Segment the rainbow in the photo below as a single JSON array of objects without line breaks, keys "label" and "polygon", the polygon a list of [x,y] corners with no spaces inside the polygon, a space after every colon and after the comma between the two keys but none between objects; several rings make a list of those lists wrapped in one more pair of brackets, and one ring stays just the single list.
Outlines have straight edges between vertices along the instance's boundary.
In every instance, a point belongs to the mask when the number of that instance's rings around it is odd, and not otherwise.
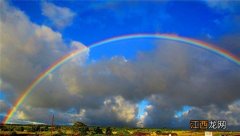
[{"label": "rainbow", "polygon": [[179,42],[186,43],[190,45],[194,45],[201,48],[205,49],[223,57],[229,60],[238,65],[240,65],[240,58],[236,56],[225,50],[215,46],[202,41],[197,40],[189,38],[182,37],[174,35],[164,34],[134,34],[132,35],[127,35],[115,37],[98,42],[89,46],[89,48],[78,49],[64,56],[55,62],[51,65],[44,71],[37,76],[27,88],[23,92],[13,105],[13,108],[9,110],[7,114],[2,122],[4,124],[8,123],[19,107],[24,101],[26,98],[40,82],[44,80],[49,74],[58,68],[66,62],[70,60],[81,53],[87,50],[88,49],[103,45],[109,43],[118,41],[123,40],[131,39],[148,38],[162,39],[171,40]]}]

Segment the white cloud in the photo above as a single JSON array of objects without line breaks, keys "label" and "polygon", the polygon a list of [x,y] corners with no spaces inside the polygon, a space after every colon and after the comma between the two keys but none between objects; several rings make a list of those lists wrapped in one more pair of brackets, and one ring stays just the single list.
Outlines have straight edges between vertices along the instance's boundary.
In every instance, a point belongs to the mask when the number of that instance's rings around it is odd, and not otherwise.
[{"label": "white cloud", "polygon": [[56,5],[52,3],[46,2],[45,1],[42,5],[42,14],[48,18],[57,28],[63,28],[71,24],[76,14],[68,8],[64,7],[61,7]]},{"label": "white cloud", "polygon": [[[103,101],[107,104],[104,106],[110,106],[111,111],[117,114],[117,115],[119,119],[124,121],[127,122],[133,121],[135,118],[137,106],[134,104],[132,104],[128,102],[125,100],[124,99],[124,98],[120,96],[116,96],[114,99],[114,101],[115,99],[114,104],[113,104],[107,100]],[[111,105],[108,105],[109,104]]]},{"label": "white cloud", "polygon": [[38,28],[35,32],[36,36],[38,37],[36,38],[43,39],[47,42],[52,43],[57,42],[61,42],[62,36],[60,33],[56,32],[55,32],[50,28],[46,26],[41,26],[39,30]]},{"label": "white cloud", "polygon": [[143,114],[141,115],[140,116],[140,117],[137,122],[136,125],[138,127],[139,127],[143,128],[144,126],[145,120],[148,116],[148,112],[151,112],[153,110],[153,106],[151,105],[147,105]]},{"label": "white cloud", "polygon": [[205,1],[209,7],[214,9],[218,11],[222,11],[223,10],[227,11],[234,12],[238,9],[239,9],[239,5],[240,5],[239,1],[231,0],[230,1],[226,0],[205,0]]},{"label": "white cloud", "polygon": [[19,120],[24,120],[28,119],[27,115],[22,111],[17,111],[16,116]]},{"label": "white cloud", "polygon": [[75,50],[81,50],[81,52],[78,56],[73,58],[71,61],[76,63],[74,64],[80,64],[78,65],[84,64],[84,63],[87,59],[89,57],[90,49],[80,42],[76,41],[72,41],[71,43],[71,47]]}]

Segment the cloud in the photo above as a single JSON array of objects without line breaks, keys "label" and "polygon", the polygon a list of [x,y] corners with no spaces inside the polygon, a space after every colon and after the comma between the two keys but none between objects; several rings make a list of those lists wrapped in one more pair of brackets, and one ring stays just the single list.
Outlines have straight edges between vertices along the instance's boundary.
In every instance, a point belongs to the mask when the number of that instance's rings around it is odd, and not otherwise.
[{"label": "cloud", "polygon": [[[53,113],[55,117],[55,122],[58,124],[70,124],[74,122],[75,121],[80,121],[84,122],[89,125],[101,125],[110,126],[108,125],[115,126],[135,126],[136,122],[136,118],[135,117],[137,113],[137,108],[136,104],[130,102],[124,99],[124,98],[120,96],[117,96],[113,97],[104,99],[101,103],[98,103],[99,107],[97,108],[85,107],[84,109],[83,107],[78,110],[77,111],[76,106],[87,105],[87,102],[86,102],[82,104],[78,102],[75,98],[75,102],[79,105],[72,105],[71,106],[75,106],[71,109],[71,108],[63,110],[57,110],[57,108],[55,108],[50,104],[49,107],[33,106],[33,104],[31,103],[26,104],[22,107],[21,107],[13,118],[13,120],[18,122],[26,120],[28,120],[45,123],[50,123],[50,117],[51,117]],[[54,112],[50,111],[51,106],[54,110]],[[67,96],[68,98],[69,100],[69,96]],[[68,105],[68,107],[70,107],[70,105]],[[41,101],[44,102],[45,100]]]},{"label": "cloud", "polygon": [[[94,61],[89,61],[80,65],[74,61],[70,61],[52,75],[52,81],[47,80],[40,84],[35,93],[26,102],[34,107],[52,108],[62,113],[66,113],[70,109],[74,109],[74,111],[80,111],[84,109],[84,114],[79,120],[92,125],[136,126],[155,127],[187,127],[191,114],[197,115],[198,111],[205,111],[210,113],[192,117],[193,118],[212,119],[210,108],[205,107],[211,107],[228,112],[233,112],[232,116],[227,116],[225,119],[229,121],[236,117],[237,111],[231,111],[228,107],[239,99],[239,67],[235,64],[219,56],[198,48],[186,46],[186,44],[168,41],[161,41],[156,43],[154,50],[147,52],[140,52],[132,59],[127,59],[123,56],[114,56],[110,58],[105,58]],[[149,101],[149,105],[139,120],[137,117],[137,104],[144,99]],[[194,107],[191,111],[184,113],[181,118],[176,118],[176,112],[181,110],[184,105]],[[69,118],[61,121],[68,122],[72,115],[81,113],[79,112],[73,112]],[[219,113],[214,110],[214,114]],[[190,115],[186,119],[185,115]]]},{"label": "cloud", "polygon": [[61,29],[66,27],[70,25],[72,22],[76,14],[68,8],[64,7],[61,7],[56,5],[52,3],[47,2],[43,2],[42,7],[42,14],[47,17],[51,22],[52,20],[53,25],[57,26],[56,27]]},{"label": "cloud", "polygon": [[185,112],[179,117],[177,117],[173,118],[174,112],[175,110],[172,109],[172,107],[168,108],[168,109],[158,105],[158,104],[154,106],[151,110],[146,110],[143,121],[142,119],[141,121],[144,126],[153,127],[160,126],[164,127],[183,128],[189,128],[189,124],[190,120],[226,120],[228,129],[234,129],[238,127],[240,122],[239,117],[239,101],[234,101],[236,102],[231,103],[225,108],[220,107],[216,105],[212,104],[202,107],[192,107],[189,111]]},{"label": "cloud", "polygon": [[[219,15],[219,17],[214,19],[212,23],[213,23],[215,27],[218,27],[215,29],[218,29],[220,35],[216,36],[212,33],[212,36],[217,39],[214,40],[217,41],[221,40],[222,37],[232,35],[239,35],[240,27],[239,23],[240,21],[239,16],[240,6],[240,2],[238,1],[229,1],[215,0],[213,1],[205,1],[207,5],[211,10],[212,11]],[[232,53],[239,55],[238,51],[237,53],[234,52]],[[223,44],[220,42],[217,44],[219,45]],[[231,46],[230,44],[226,44],[229,45],[229,48],[231,48]],[[223,46],[226,47],[226,46],[227,45]],[[233,46],[235,46],[234,44]],[[228,49],[227,47],[226,49]],[[224,43],[225,44],[227,43]]]},{"label": "cloud", "polygon": [[206,0],[207,5],[212,8],[218,11],[222,11],[223,10],[227,11],[234,12],[239,9],[239,5],[240,5],[239,1],[231,1],[215,0],[212,1]]},{"label": "cloud", "polygon": [[10,108],[8,104],[4,103],[6,102],[2,100],[0,100],[0,105],[1,109],[0,107],[0,113],[4,113],[5,112]]},{"label": "cloud", "polygon": [[[239,57],[240,57],[240,43],[239,45],[240,39],[240,33],[236,33],[238,34],[231,34],[225,35],[219,38],[218,43],[218,45],[227,50],[228,51],[232,52],[234,54]],[[240,24],[240,19],[239,22]],[[239,27],[240,29],[240,26]]]},{"label": "cloud", "polygon": [[141,128],[147,125],[145,123],[146,121],[148,119],[146,119],[148,116],[149,112],[151,112],[153,108],[153,106],[151,105],[147,105],[145,109],[145,112],[141,115],[140,116],[140,117],[137,122],[136,125],[137,127],[141,127]]},{"label": "cloud", "polygon": [[104,101],[104,105],[109,108],[109,110],[117,114],[117,116],[119,119],[124,121],[128,123],[129,122],[135,119],[136,109],[137,109],[136,106],[137,105],[131,104],[123,99],[123,97],[119,96],[117,96],[114,98],[115,104],[113,104],[111,99],[108,99]]},{"label": "cloud", "polygon": [[[62,38],[62,35],[58,32],[53,31],[52,29],[44,25],[39,25],[32,23],[24,13],[8,4],[6,1],[1,1],[1,18],[0,22],[1,32],[1,36],[0,51],[1,51],[0,58],[1,63],[0,67],[1,83],[1,93],[6,94],[6,98],[9,102],[13,103],[16,99],[37,76],[54,62],[64,55],[76,49],[75,45],[71,44],[67,45]],[[73,42],[83,46],[80,42]]]},{"label": "cloud", "polygon": [[240,19],[239,14],[240,8],[240,2],[238,1],[226,1],[217,0],[213,1],[205,1],[211,9],[219,15],[219,17],[214,19],[212,23],[213,23],[216,28],[217,28],[219,32],[216,32],[220,35],[212,34],[207,34],[207,37],[212,40],[211,42],[218,46],[225,49],[230,52],[239,57],[240,56],[239,51],[239,44],[237,44],[239,40],[240,30]]},{"label": "cloud", "polygon": [[240,105],[239,100],[232,103],[228,104],[228,106],[224,108],[221,108],[215,105],[210,105],[200,108],[199,107],[195,107],[188,112],[188,113],[184,115],[183,120],[187,120],[188,121],[191,119],[200,119],[217,120],[226,120],[227,122],[228,127],[231,128],[231,127],[236,128],[240,125],[239,115],[240,111]]}]

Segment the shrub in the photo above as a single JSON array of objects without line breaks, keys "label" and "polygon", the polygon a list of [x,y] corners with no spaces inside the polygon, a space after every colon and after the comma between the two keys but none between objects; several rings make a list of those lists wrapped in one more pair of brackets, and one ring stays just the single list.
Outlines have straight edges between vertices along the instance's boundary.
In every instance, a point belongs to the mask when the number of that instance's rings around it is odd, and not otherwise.
[{"label": "shrub", "polygon": [[96,127],[98,128],[94,129],[94,133],[97,134],[103,134],[103,132],[101,128],[100,127]]},{"label": "shrub", "polygon": [[2,128],[3,131],[8,131],[8,127],[4,126]]},{"label": "shrub", "polygon": [[31,132],[35,132],[40,131],[40,126],[39,125],[35,126],[37,125],[33,125],[32,128]]},{"label": "shrub", "polygon": [[155,133],[159,135],[162,133],[160,130],[157,130]]},{"label": "shrub", "polygon": [[22,125],[20,128],[20,131],[24,131],[24,127]]},{"label": "shrub", "polygon": [[17,134],[14,130],[13,132],[11,132],[10,136],[17,136]]},{"label": "shrub", "polygon": [[57,134],[54,134],[54,136],[65,136],[66,134],[60,130],[59,129]]},{"label": "shrub", "polygon": [[130,132],[124,129],[119,131],[118,130],[117,135],[130,136],[131,135]]},{"label": "shrub", "polygon": [[21,127],[17,127],[16,130],[19,131],[24,131],[24,127],[22,125]]}]

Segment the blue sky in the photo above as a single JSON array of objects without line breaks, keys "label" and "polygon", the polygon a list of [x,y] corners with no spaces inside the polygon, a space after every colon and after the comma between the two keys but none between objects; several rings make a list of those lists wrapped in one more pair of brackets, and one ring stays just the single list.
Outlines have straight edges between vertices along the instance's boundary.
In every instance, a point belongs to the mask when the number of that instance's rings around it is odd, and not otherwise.
[{"label": "blue sky", "polygon": [[[30,121],[47,123],[48,115],[54,112],[56,119],[63,118],[57,122],[61,124],[68,124],[77,118],[81,121],[94,125],[113,125],[120,126],[157,127],[172,126],[171,122],[177,122],[174,127],[187,127],[189,119],[205,118],[218,119],[222,116],[234,127],[240,126],[240,121],[236,115],[240,111],[234,111],[233,108],[240,109],[239,87],[239,65],[234,65],[215,54],[190,47],[178,46],[184,44],[175,42],[141,38],[143,39],[130,39],[111,43],[88,50],[64,65],[46,78],[34,91],[22,105],[13,118],[12,122]],[[43,71],[56,60],[77,48],[88,47],[97,42],[114,37],[132,34],[173,34],[183,37],[192,38],[213,44],[230,52],[240,58],[240,16],[240,1],[208,1],[204,0],[192,1],[107,1],[24,1],[11,0],[1,2],[1,19],[3,39],[1,45],[2,52],[1,57],[2,65],[0,69],[0,105],[4,108],[0,110],[1,120],[14,102],[28,85]],[[225,100],[221,101],[226,95],[230,95]],[[216,91],[219,91],[219,96],[215,97]],[[104,122],[104,118],[109,118],[108,122]],[[45,97],[44,92],[51,95]],[[60,101],[65,101],[64,106]],[[200,92],[199,97],[195,95]],[[235,123],[231,118],[236,119]],[[229,94],[223,90],[228,90]],[[216,112],[222,113],[216,115]]]},{"label": "blue sky", "polygon": [[[226,2],[226,7],[221,9],[221,7],[209,7],[209,3],[204,1],[156,1],[148,2],[144,1],[140,2],[122,1],[117,2],[109,1],[92,1],[64,2],[52,1],[55,5],[69,8],[76,14],[70,25],[60,31],[66,40],[76,40],[88,45],[98,41],[116,36],[137,33],[173,33],[182,36],[208,40],[212,42],[219,37],[223,36],[223,35],[236,33],[240,30],[235,27],[238,23],[234,19],[239,13],[239,9],[237,6],[232,10],[230,10],[233,4],[239,4],[233,2],[232,5]],[[59,30],[42,14],[41,9],[42,2],[29,2],[11,1],[12,4],[26,13],[30,19],[32,21],[38,24],[45,24],[51,27],[55,30]],[[226,20],[226,18],[233,19],[231,20]]]}]

